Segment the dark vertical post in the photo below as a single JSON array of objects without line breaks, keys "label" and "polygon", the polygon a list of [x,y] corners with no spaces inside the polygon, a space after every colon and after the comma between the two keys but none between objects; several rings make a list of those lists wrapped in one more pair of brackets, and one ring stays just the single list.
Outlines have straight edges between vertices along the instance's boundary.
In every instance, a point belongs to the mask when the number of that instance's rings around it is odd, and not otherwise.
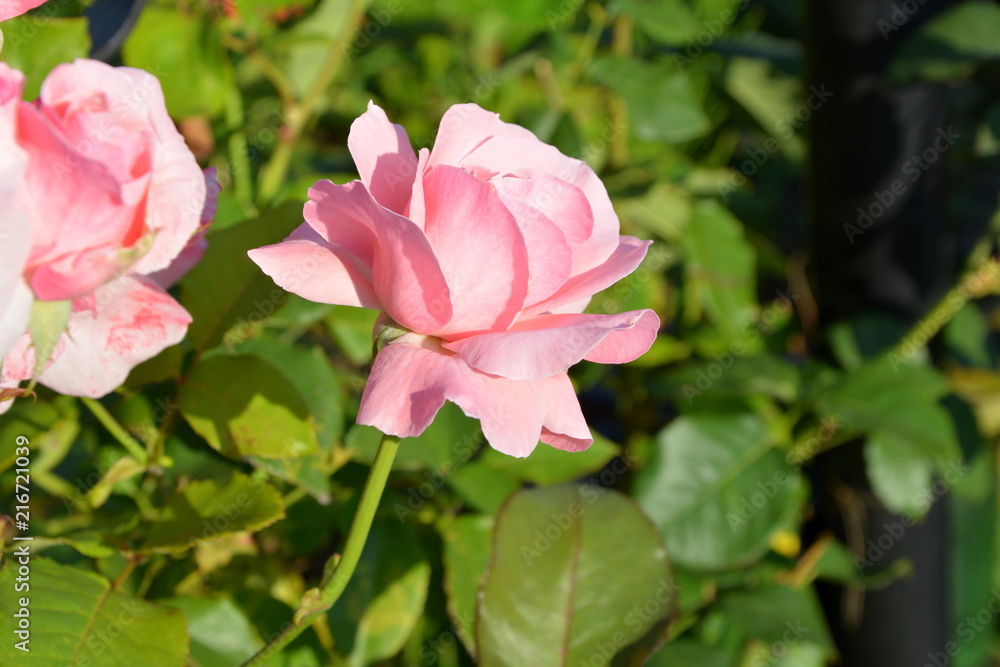
[{"label": "dark vertical post", "polygon": [[[809,87],[829,97],[813,114],[810,141],[809,205],[812,236],[811,277],[822,326],[875,311],[892,313],[905,326],[916,322],[950,286],[955,276],[947,224],[946,161],[940,150],[932,157],[936,139],[947,131],[947,91],[925,82],[894,86],[885,77],[892,57],[908,34],[951,4],[945,0],[807,0],[805,36]],[[824,603],[846,666],[861,667],[923,666],[929,655],[939,653],[950,638],[947,499],[934,504],[925,522],[909,529],[878,560],[881,567],[901,557],[912,561],[916,574],[882,590],[866,592],[860,606],[847,604],[850,597],[839,589],[822,590]],[[839,484],[858,491],[847,496],[870,500],[859,446],[849,446],[820,458],[817,472],[826,488]],[[900,518],[866,502],[862,509],[869,531],[864,539],[877,538]],[[820,521],[843,535],[844,518],[830,502]]]}]

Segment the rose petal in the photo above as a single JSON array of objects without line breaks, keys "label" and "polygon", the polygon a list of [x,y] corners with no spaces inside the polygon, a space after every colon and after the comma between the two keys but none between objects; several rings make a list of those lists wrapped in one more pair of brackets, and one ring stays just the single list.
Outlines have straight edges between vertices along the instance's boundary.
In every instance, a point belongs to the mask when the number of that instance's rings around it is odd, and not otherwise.
[{"label": "rose petal", "polygon": [[529,132],[523,129],[524,134],[516,135],[508,133],[487,140],[462,159],[462,166],[484,167],[502,174],[512,174],[529,167],[546,173],[579,189],[586,196],[593,214],[593,230],[587,240],[576,245],[571,242],[574,253],[574,265],[576,270],[587,270],[601,264],[611,255],[618,243],[620,223],[604,186],[591,168],[582,161],[565,156],[554,147],[540,141]]},{"label": "rose petal", "polygon": [[41,5],[46,0],[0,0],[0,21],[5,21],[20,15],[32,9]]},{"label": "rose petal", "polygon": [[455,167],[439,166],[430,170],[423,183],[426,209],[425,232],[448,282],[450,290],[453,315],[446,325],[435,331],[436,335],[447,336],[462,332],[504,329],[512,322],[523,306],[528,284],[528,254],[523,235],[515,219],[501,201],[494,187]]},{"label": "rose petal", "polygon": [[147,278],[124,277],[103,286],[94,293],[95,312],[89,308],[75,309],[69,320],[64,349],[38,377],[41,383],[60,393],[79,396],[99,397],[107,394],[123,383],[132,368],[183,339],[191,316],[165,291]]},{"label": "rose petal", "polygon": [[342,186],[320,180],[310,191],[311,202],[306,205],[306,221],[330,244],[348,252],[372,267],[372,282],[377,298],[391,318],[406,328],[422,333],[434,331],[450,320],[453,312],[449,287],[437,258],[422,230],[411,221],[379,205],[369,194],[363,183],[356,181]]},{"label": "rose petal", "polygon": [[594,441],[582,412],[575,390],[567,374],[558,374],[538,381],[544,383],[547,410],[540,439],[547,444],[566,451],[577,452],[587,449]]},{"label": "rose petal", "polygon": [[548,314],[520,320],[509,331],[482,334],[459,340],[444,343],[444,347],[458,354],[472,367],[486,373],[516,380],[538,379],[561,373],[585,358],[606,363],[605,359],[616,359],[613,363],[624,363],[640,356],[651,346],[659,325],[658,317],[650,309],[611,315],[587,314]]},{"label": "rose petal", "polygon": [[[428,161],[428,168],[438,165],[463,166],[463,159],[481,145],[493,137],[516,138],[538,141],[531,132],[519,126],[502,122],[498,113],[486,111],[474,103],[453,105],[446,111],[439,125],[438,133]],[[522,167],[532,162],[522,162]]]},{"label": "rose petal", "polygon": [[417,173],[417,159],[404,128],[397,124],[390,123],[384,111],[370,100],[368,110],[353,122],[348,139],[348,146],[362,180],[372,195],[379,204],[399,214],[405,214],[413,182]]},{"label": "rose petal", "polygon": [[[86,135],[75,137],[78,142],[94,146],[97,155],[104,155],[101,145],[128,141],[129,146],[116,146],[132,156],[151,149],[150,179],[144,207],[139,212],[143,217],[143,235],[151,238],[151,248],[131,267],[134,272],[146,274],[166,268],[181,252],[198,229],[206,200],[205,176],[167,113],[160,83],[155,76],[139,69],[112,66],[93,60],[79,59],[71,63],[58,66],[45,78],[40,95],[43,111],[62,117],[68,132],[77,125],[69,118],[79,106],[88,111],[95,96],[101,97],[104,113],[96,113],[86,126]],[[118,174],[123,183],[126,174]]]},{"label": "rose petal", "polygon": [[248,256],[277,284],[286,290],[314,302],[382,309],[372,285],[371,270],[352,255],[328,243],[305,222],[283,242],[248,251]]},{"label": "rose petal", "polygon": [[[529,316],[545,312],[581,312],[591,296],[609,287],[635,270],[642,262],[652,241],[643,241],[630,236],[621,236],[619,246],[608,260],[599,266],[569,279],[558,292],[548,299],[525,309],[525,315]],[[576,309],[579,302],[583,302],[583,307]]]},{"label": "rose petal", "polygon": [[546,414],[545,383],[521,382],[488,376],[474,371],[455,355],[451,355],[429,340],[409,334],[382,349],[376,358],[364,392],[357,423],[374,426],[385,433],[402,437],[418,436],[431,422],[445,400],[453,401],[469,416],[480,420],[484,435],[491,446],[501,452],[520,457],[527,456],[537,444]]}]

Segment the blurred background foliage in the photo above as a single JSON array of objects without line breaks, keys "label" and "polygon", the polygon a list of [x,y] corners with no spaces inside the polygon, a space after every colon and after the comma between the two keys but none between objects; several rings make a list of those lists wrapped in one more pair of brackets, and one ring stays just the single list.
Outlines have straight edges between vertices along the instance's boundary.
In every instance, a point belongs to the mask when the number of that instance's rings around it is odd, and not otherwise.
[{"label": "blurred background foliage", "polygon": [[[586,453],[568,454],[542,445],[524,461],[490,451],[475,423],[449,404],[423,436],[404,442],[359,570],[336,607],[268,665],[600,665],[817,667],[839,659],[834,629],[846,623],[816,593],[826,584],[857,601],[860,591],[939,576],[890,555],[893,546],[933,508],[946,503],[951,522],[945,608],[957,666],[979,666],[998,654],[994,591],[999,584],[995,442],[1000,431],[995,244],[1000,138],[1000,6],[990,2],[960,2],[910,34],[890,68],[893,81],[932,81],[949,89],[949,117],[960,137],[947,155],[953,216],[985,230],[956,249],[955,265],[972,274],[920,323],[883,311],[821,326],[809,280],[808,165],[810,120],[829,94],[806,85],[803,6],[786,0],[561,0],[223,0],[204,2],[154,0],[124,9],[57,0],[3,25],[5,61],[26,73],[29,100],[52,66],[93,53],[158,75],[170,111],[202,164],[218,168],[223,189],[209,251],[176,291],[195,319],[184,343],[135,369],[121,390],[95,404],[43,392],[0,418],[0,498],[14,497],[15,436],[30,437],[34,560],[32,572],[33,654],[15,653],[10,641],[14,569],[0,571],[0,660],[24,665],[239,665],[272,636],[342,542],[379,436],[353,423],[371,356],[372,312],[309,303],[278,288],[245,257],[247,249],[280,240],[299,223],[308,186],[322,177],[342,183],[357,177],[345,144],[350,124],[373,99],[421,146],[431,146],[440,116],[452,103],[475,102],[590,164],[605,181],[627,234],[657,240],[638,272],[593,300],[595,313],[654,307],[666,325],[650,353],[624,368],[582,364],[572,374],[597,440]],[[843,446],[860,450],[869,487],[861,492],[830,484],[815,458]],[[894,524],[863,525],[856,508],[874,503],[899,518]],[[818,508],[833,501],[843,521],[823,523]],[[144,456],[127,453],[120,440],[137,440]]]}]

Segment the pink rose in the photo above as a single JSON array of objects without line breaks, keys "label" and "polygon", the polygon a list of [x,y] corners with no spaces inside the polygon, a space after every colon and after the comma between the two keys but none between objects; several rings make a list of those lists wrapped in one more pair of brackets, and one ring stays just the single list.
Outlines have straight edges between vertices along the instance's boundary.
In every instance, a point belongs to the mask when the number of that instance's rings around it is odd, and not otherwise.
[{"label": "pink rose", "polygon": [[9,77],[0,69],[0,144],[4,147],[0,155],[0,202],[7,202],[0,206],[0,360],[8,352],[27,327],[32,296],[22,277],[22,270],[28,254],[31,238],[31,224],[25,213],[12,203],[27,160],[26,153],[15,144],[15,114],[23,79],[20,73],[9,71]]},{"label": "pink rose", "polygon": [[[80,60],[55,68],[43,83],[40,99],[35,103],[21,102],[21,75],[0,63],[0,102],[6,97],[16,123],[16,139],[27,160],[15,193],[0,193],[0,210],[20,210],[29,222],[30,244],[18,270],[34,299],[73,302],[67,330],[59,340],[38,381],[60,393],[97,397],[113,391],[133,367],[183,339],[191,316],[164,290],[201,257],[204,229],[214,209],[215,172],[203,173],[167,114],[158,80],[141,70],[116,68],[94,61]],[[3,360],[0,387],[11,387],[33,375],[36,351],[22,324],[16,343]],[[4,232],[14,226],[5,219],[0,219]],[[206,198],[206,177],[214,195]],[[11,405],[0,401],[0,412]]]},{"label": "pink rose", "polygon": [[30,10],[43,4],[45,0],[0,0],[0,21],[4,21],[18,16]]},{"label": "pink rose", "polygon": [[592,295],[632,272],[644,257],[649,243],[619,234],[619,222],[603,184],[584,162],[566,157],[523,128],[501,122],[498,116],[473,105],[455,105],[444,115],[433,151],[413,152],[404,129],[390,123],[382,110],[373,104],[352,126],[348,144],[362,179],[341,187],[322,180],[311,189],[302,224],[285,242],[250,251],[251,258],[283,288],[315,301],[384,310],[379,336],[385,344],[377,355],[362,400],[358,421],[402,438],[421,434],[447,399],[481,422],[484,435],[494,448],[515,456],[527,456],[540,440],[558,448],[578,452],[593,442],[566,370],[583,359],[604,363],[627,363],[644,353],[654,341],[660,322],[651,310],[606,315],[582,313]]},{"label": "pink rose", "polygon": [[129,270],[147,274],[167,267],[197,230],[205,197],[205,180],[196,162],[167,113],[158,80],[146,72],[129,68],[115,68],[96,61],[81,60],[55,68],[42,85],[40,98],[35,104],[21,103],[18,116],[20,143],[30,156],[17,201],[35,221],[32,249],[25,274],[37,298],[48,300],[70,299],[87,294],[112,278]]}]

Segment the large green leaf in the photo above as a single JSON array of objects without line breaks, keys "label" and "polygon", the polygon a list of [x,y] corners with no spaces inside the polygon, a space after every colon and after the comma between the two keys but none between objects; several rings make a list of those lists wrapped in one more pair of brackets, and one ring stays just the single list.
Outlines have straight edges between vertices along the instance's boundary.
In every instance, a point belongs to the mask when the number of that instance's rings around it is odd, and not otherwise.
[{"label": "large green leaf", "polygon": [[22,16],[3,22],[2,48],[4,61],[10,66],[23,72],[26,76],[24,98],[31,101],[38,96],[43,80],[53,68],[60,64],[87,57],[92,44],[87,29],[87,18],[48,18],[43,21],[31,16]]},{"label": "large green leaf", "polygon": [[[27,575],[20,574],[17,558],[9,558],[0,574],[0,630],[5,638],[0,644],[0,664],[48,667],[68,665],[76,667],[183,667],[189,649],[184,617],[179,610],[165,608],[134,598],[114,589],[100,576],[42,558],[33,558],[26,567]],[[22,610],[27,610],[30,636],[19,637],[14,632],[20,628]],[[14,645],[23,639],[29,639],[29,652],[18,650]],[[27,588],[16,588],[19,577]],[[20,604],[26,598],[28,605]]]},{"label": "large green leaf", "polygon": [[446,608],[459,637],[471,655],[476,656],[475,637],[475,623],[479,589],[483,574],[487,568],[491,549],[491,537],[494,524],[493,517],[485,515],[466,515],[443,523],[440,530],[444,543],[445,586],[448,599]]},{"label": "large green leaf", "polygon": [[800,475],[774,446],[764,423],[753,414],[701,414],[679,418],[659,434],[656,450],[647,467],[636,478],[635,498],[661,528],[673,561],[695,570],[714,570],[744,565],[766,553],[771,535],[799,511],[795,500],[801,483]]},{"label": "large green leaf", "polygon": [[317,452],[315,424],[308,405],[291,381],[280,370],[256,356],[215,356],[198,363],[182,385],[179,397],[180,410],[188,422],[213,448],[230,457],[256,456],[278,459],[294,459]]},{"label": "large green leaf", "polygon": [[522,491],[510,499],[497,518],[491,562],[482,588],[477,625],[478,661],[485,667],[502,665],[542,667],[587,664],[596,659],[604,664],[619,652],[642,639],[658,623],[672,615],[677,597],[662,540],[648,518],[626,496],[595,486],[574,485]]},{"label": "large green leaf", "polygon": [[391,657],[401,649],[423,613],[429,585],[431,569],[426,556],[410,525],[387,519],[377,519],[365,545],[360,562],[346,589],[328,614],[328,619],[338,653],[346,656],[349,667],[360,667]]},{"label": "large green leaf", "polygon": [[122,52],[125,64],[152,72],[161,81],[168,110],[172,116],[180,118],[202,114],[214,115],[221,112],[230,88],[235,84],[231,65],[221,44],[221,35],[217,23],[187,12],[164,6],[152,6],[144,9],[137,23],[124,44]]},{"label": "large green leaf", "polygon": [[287,204],[274,209],[259,217],[208,235],[209,246],[200,262],[182,279],[180,301],[194,319],[188,330],[188,341],[199,351],[217,345],[232,328],[229,342],[234,344],[249,337],[253,330],[285,303],[288,294],[247,257],[248,250],[281,241],[302,222],[301,204]]},{"label": "large green leaf", "polygon": [[158,519],[150,526],[139,552],[179,553],[200,542],[242,531],[257,531],[284,517],[283,503],[277,489],[259,480],[237,473],[223,485],[211,480],[200,480],[192,482],[171,497]]}]

